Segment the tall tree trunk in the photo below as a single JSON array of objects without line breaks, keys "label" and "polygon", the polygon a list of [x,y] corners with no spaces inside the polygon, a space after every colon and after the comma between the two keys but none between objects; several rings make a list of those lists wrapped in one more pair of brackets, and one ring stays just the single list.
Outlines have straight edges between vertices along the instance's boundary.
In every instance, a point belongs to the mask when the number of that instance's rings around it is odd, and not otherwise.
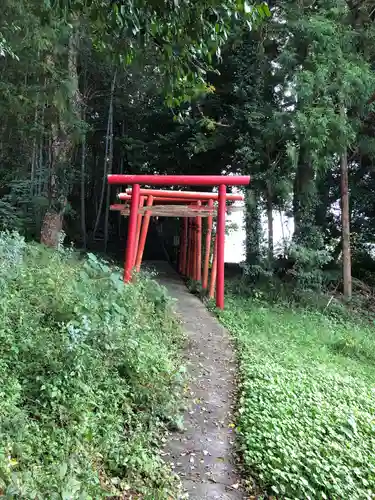
[{"label": "tall tree trunk", "polygon": [[[87,247],[87,242],[86,219],[86,211],[85,200],[86,196],[85,189],[86,174],[85,170],[86,160],[86,132],[84,132],[81,148],[82,148],[81,155],[81,194],[80,192],[81,200],[81,228],[82,232],[83,248],[86,249]],[[85,111],[83,111],[83,120],[85,120]]]},{"label": "tall tree trunk", "polygon": [[[39,140],[38,163],[38,171],[37,192],[37,196],[42,196],[43,190],[43,182],[44,158],[44,153],[46,140],[45,135],[45,110],[43,105],[42,111],[41,124],[41,132]],[[47,151],[50,152],[50,150]],[[49,147],[49,142],[48,145]]]},{"label": "tall tree trunk", "polygon": [[301,153],[295,176],[293,198],[293,210],[295,230],[294,235],[294,239],[299,243],[309,245],[309,236],[315,223],[316,191],[314,169],[310,161],[305,159],[303,153]]},{"label": "tall tree trunk", "polygon": [[274,256],[274,236],[273,213],[273,208],[272,189],[270,183],[268,183],[267,188],[266,196],[267,204],[267,210],[268,232],[268,257],[269,263],[271,266]]},{"label": "tall tree trunk", "polygon": [[352,286],[351,263],[350,234],[350,218],[349,199],[348,176],[348,166],[347,149],[342,153],[340,162],[341,166],[341,202],[342,224],[342,243],[343,265],[343,277],[344,295],[346,299],[350,300],[352,296]]},{"label": "tall tree trunk", "polygon": [[[60,235],[62,229],[64,213],[67,202],[66,196],[59,185],[58,180],[58,173],[68,167],[71,162],[71,155],[73,148],[73,144],[72,137],[62,113],[58,117],[57,122],[52,124],[52,158],[50,164],[50,171],[48,183],[48,189],[49,207],[44,217],[41,230],[41,243],[53,248],[57,248],[59,243]],[[69,40],[68,55],[68,73],[72,86],[72,90],[68,105],[71,108],[76,119],[80,119],[80,94],[78,84],[78,71],[77,67],[78,57],[78,52],[77,47],[79,40],[79,33],[77,20],[73,20],[75,25],[72,30]],[[55,62],[50,55],[49,63],[53,66]]]},{"label": "tall tree trunk", "polygon": [[328,221],[327,219],[328,217],[331,204],[330,193],[331,187],[333,183],[333,177],[332,172],[333,171],[329,170],[325,172],[320,172],[317,176],[316,184],[317,196],[316,216],[315,217],[316,223],[319,227],[326,228]]},{"label": "tall tree trunk", "polygon": [[259,206],[259,201],[256,195],[253,191],[247,191],[245,201],[246,205],[245,216],[246,240],[246,259],[247,263],[253,265],[259,263],[260,253],[261,231],[261,220]]},{"label": "tall tree trunk", "polygon": [[[124,166],[125,160],[124,155],[124,151],[123,147],[121,151],[120,168],[120,174],[123,174],[124,172]],[[123,217],[119,215],[118,220],[118,238],[122,237],[121,236],[121,230]],[[125,121],[122,122],[122,127],[121,140],[124,140],[125,136]]]},{"label": "tall tree trunk", "polygon": [[[104,236],[104,252],[107,252],[108,241],[109,231],[109,220],[110,198],[110,190],[107,184],[107,191],[106,202],[105,213]],[[112,174],[113,156],[113,104],[111,108],[110,123],[109,149],[108,170],[108,174]]]},{"label": "tall tree trunk", "polygon": [[49,174],[48,189],[49,207],[43,219],[41,231],[41,243],[52,248],[58,248],[60,236],[63,224],[63,215],[66,204],[66,198],[60,196],[57,174],[58,169],[65,166],[68,159],[70,148],[69,139],[67,135],[58,130],[58,126],[53,125],[52,130],[52,162],[50,166]]},{"label": "tall tree trunk", "polygon": [[[33,197],[35,193],[36,181],[35,183],[36,171],[37,161],[38,157],[37,148],[37,136],[35,135],[33,142],[32,154],[31,165],[30,188],[30,192],[32,198]],[[37,97],[35,109],[34,122],[34,133],[36,134],[38,118],[39,110],[39,94]]]},{"label": "tall tree trunk", "polygon": [[95,174],[98,170],[99,160],[99,156],[95,147],[94,151],[94,155],[93,166],[92,175],[94,180],[93,185],[93,194],[95,210],[95,214],[97,215],[99,207],[98,190],[98,183],[97,176],[95,176]]},{"label": "tall tree trunk", "polygon": [[100,199],[98,210],[93,232],[93,236],[95,237],[99,224],[102,210],[104,201],[105,189],[108,189],[107,182],[108,160],[109,147],[110,127],[110,123],[113,112],[113,104],[114,92],[116,83],[117,71],[115,71],[114,76],[112,82],[110,98],[108,118],[107,125],[106,137],[105,152],[102,185]]}]

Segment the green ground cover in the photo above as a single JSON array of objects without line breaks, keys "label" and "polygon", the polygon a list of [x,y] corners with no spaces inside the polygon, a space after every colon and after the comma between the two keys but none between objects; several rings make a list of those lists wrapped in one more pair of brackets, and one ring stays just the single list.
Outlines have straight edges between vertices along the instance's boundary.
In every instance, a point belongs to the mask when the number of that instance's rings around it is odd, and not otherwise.
[{"label": "green ground cover", "polygon": [[27,244],[16,234],[1,234],[0,239],[0,494],[4,498],[50,499],[103,498],[108,495],[124,498],[129,491],[142,492],[145,498],[170,498],[175,486],[157,451],[166,426],[174,419],[180,385],[183,378],[179,355],[182,334],[169,308],[169,302],[164,290],[147,277],[140,278],[135,285],[124,287],[119,271],[90,255],[82,259],[68,251],[52,252],[34,244]]},{"label": "green ground cover", "polygon": [[279,498],[344,499],[358,499],[374,498],[375,490],[375,339],[373,326],[350,318],[328,317],[319,312],[279,304],[270,305],[261,301],[229,295],[226,302],[226,309],[220,316],[221,320],[234,335],[238,354],[240,382],[237,429],[240,449],[248,477],[253,477],[264,491]]}]

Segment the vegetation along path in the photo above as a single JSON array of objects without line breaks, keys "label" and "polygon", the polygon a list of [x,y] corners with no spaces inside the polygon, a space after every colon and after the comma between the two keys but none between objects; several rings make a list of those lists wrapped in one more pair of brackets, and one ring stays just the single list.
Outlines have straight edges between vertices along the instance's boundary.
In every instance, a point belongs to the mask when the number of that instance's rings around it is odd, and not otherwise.
[{"label": "vegetation along path", "polygon": [[235,366],[233,353],[227,332],[207,310],[198,298],[189,293],[182,281],[166,262],[158,262],[152,265],[157,269],[159,282],[165,286],[176,301],[176,311],[183,323],[188,340],[186,352],[190,382],[187,394],[188,402],[184,420],[185,432],[172,435],[166,449],[166,460],[170,461],[175,471],[181,479],[189,498],[204,499],[237,499],[246,498],[241,494],[238,478],[234,469],[232,454],[234,435],[231,414],[233,399]]}]

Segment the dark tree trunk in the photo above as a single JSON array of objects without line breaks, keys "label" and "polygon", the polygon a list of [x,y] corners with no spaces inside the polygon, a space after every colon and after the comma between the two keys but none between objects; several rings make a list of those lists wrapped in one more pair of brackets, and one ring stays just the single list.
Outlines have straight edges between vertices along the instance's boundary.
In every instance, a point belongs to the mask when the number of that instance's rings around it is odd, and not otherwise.
[{"label": "dark tree trunk", "polygon": [[253,191],[247,191],[245,200],[246,204],[245,218],[246,238],[246,261],[250,264],[256,264],[259,262],[260,254],[261,230],[261,220],[259,206],[259,201]]},{"label": "dark tree trunk", "polygon": [[60,196],[57,175],[59,168],[64,168],[69,158],[70,146],[70,142],[68,137],[62,130],[58,131],[55,125],[52,130],[52,136],[53,136],[51,149],[52,155],[49,173],[48,188],[49,207],[43,219],[41,230],[41,243],[52,248],[57,248],[59,243],[59,238],[63,223],[63,216],[66,203],[66,197]]},{"label": "dark tree trunk", "polygon": [[342,244],[343,266],[343,279],[344,295],[346,299],[350,300],[352,296],[352,286],[351,263],[350,234],[350,218],[349,199],[348,176],[348,165],[347,150],[341,156],[341,201],[342,223]]},{"label": "dark tree trunk", "polygon": [[307,239],[312,227],[315,223],[316,195],[315,176],[313,167],[310,161],[305,161],[302,155],[300,159],[295,176],[293,198],[293,210],[295,229],[294,237],[296,241],[302,243]]},{"label": "dark tree trunk", "polygon": [[[81,199],[81,224],[82,236],[83,248],[86,249],[87,247],[87,241],[86,218],[86,203],[85,205],[86,197],[85,187],[86,177],[86,131],[82,139],[81,152],[81,191],[80,195]],[[85,112],[83,115],[83,120],[85,120]]]},{"label": "dark tree trunk", "polygon": [[117,71],[115,71],[114,76],[112,82],[110,98],[109,103],[109,110],[108,115],[106,136],[105,147],[104,164],[103,169],[103,175],[101,191],[99,205],[96,219],[94,227],[93,233],[94,239],[98,229],[102,212],[104,201],[105,195],[107,184],[107,177],[109,164],[108,157],[110,144],[111,122],[113,114],[113,103],[115,87],[116,83]]},{"label": "dark tree trunk", "polygon": [[[107,189],[106,202],[105,211],[104,234],[104,252],[107,252],[109,233],[109,222],[110,200],[110,190],[107,184]],[[113,104],[111,109],[110,124],[110,128],[109,147],[108,170],[108,174],[112,174],[113,160]]]},{"label": "dark tree trunk", "polygon": [[329,213],[329,209],[331,205],[331,201],[330,192],[333,182],[332,171],[327,171],[320,174],[318,179],[316,183],[317,195],[317,204],[315,212],[315,217],[316,223],[319,227],[326,228],[328,220]]},{"label": "dark tree trunk", "polygon": [[274,256],[274,236],[273,213],[273,204],[272,189],[270,184],[268,183],[266,197],[267,195],[267,210],[268,232],[268,257],[269,263],[271,266]]},{"label": "dark tree trunk", "polygon": [[[63,113],[61,112],[56,121],[52,126],[51,158],[49,164],[48,189],[49,207],[43,219],[41,231],[41,243],[56,249],[59,243],[59,238],[62,228],[65,209],[67,203],[66,196],[58,181],[58,172],[66,169],[71,162],[73,147],[73,140],[70,132],[68,132],[68,126],[64,119]],[[78,59],[78,54],[79,32],[76,25],[69,39],[68,58],[68,72],[70,80],[72,84],[72,91],[69,104],[76,118],[80,119],[80,106],[81,98],[78,83],[78,71],[77,67]],[[48,61],[52,66],[55,64],[51,56]]]},{"label": "dark tree trunk", "polygon": [[[122,146],[121,150],[120,163],[120,172],[118,173],[122,174],[124,173],[124,169],[125,157],[124,149]],[[119,215],[118,218],[118,237],[121,238],[121,233],[122,221],[123,217]],[[121,136],[121,140],[124,140],[125,136],[125,121],[122,122]]]}]

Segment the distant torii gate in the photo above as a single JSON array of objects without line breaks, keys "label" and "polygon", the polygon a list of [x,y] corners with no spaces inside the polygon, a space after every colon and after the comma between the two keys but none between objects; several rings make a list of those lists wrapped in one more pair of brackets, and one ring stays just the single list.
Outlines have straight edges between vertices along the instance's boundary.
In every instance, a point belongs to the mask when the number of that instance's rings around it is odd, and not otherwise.
[{"label": "distant torii gate", "polygon": [[[153,200],[153,196],[160,198],[171,198],[173,202],[182,199],[186,202],[190,200],[200,205],[203,199],[208,201],[208,207],[201,207],[202,212],[208,208],[213,209],[213,200],[218,199],[217,228],[216,240],[217,252],[216,272],[217,276],[216,289],[216,304],[219,309],[224,309],[224,256],[226,201],[238,195],[227,195],[227,186],[244,186],[250,184],[250,176],[199,175],[108,175],[108,183],[116,185],[132,185],[132,190],[122,196],[126,199],[130,199],[129,222],[124,271],[124,281],[129,283],[135,262],[137,246],[137,230],[140,226],[138,218],[141,204],[141,190],[140,185],[163,186],[218,186],[218,193],[208,193],[154,190],[152,195],[149,190],[144,190],[142,196],[143,205],[145,191],[150,195],[147,203],[149,207],[149,199]],[[199,207],[195,208],[194,214],[199,217]],[[146,206],[143,213],[148,214]],[[174,216],[179,216],[177,211]]]}]

